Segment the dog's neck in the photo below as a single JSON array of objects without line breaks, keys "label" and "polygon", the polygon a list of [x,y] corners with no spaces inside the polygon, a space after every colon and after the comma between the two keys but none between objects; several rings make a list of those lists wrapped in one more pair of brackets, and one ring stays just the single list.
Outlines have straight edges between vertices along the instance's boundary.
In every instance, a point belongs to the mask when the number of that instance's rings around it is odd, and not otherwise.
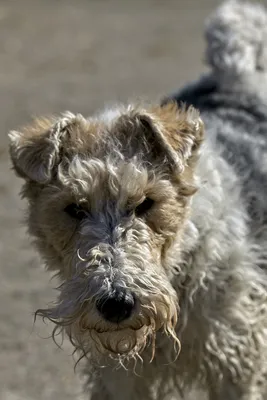
[{"label": "dog's neck", "polygon": [[[184,232],[182,244],[179,244],[181,251],[181,260],[177,261],[182,264],[177,268],[181,276],[181,283],[190,278],[192,281],[201,279],[212,271],[211,265],[218,265],[218,268],[223,268],[231,262],[233,258],[239,259],[245,255],[248,251],[248,241],[247,236],[248,232],[247,223],[248,218],[245,206],[242,206],[242,202],[240,193],[241,189],[238,179],[232,167],[227,164],[217,151],[213,148],[213,144],[208,139],[203,147],[196,173],[196,177],[199,189],[192,199],[190,215]],[[176,248],[173,254],[177,253]]]}]

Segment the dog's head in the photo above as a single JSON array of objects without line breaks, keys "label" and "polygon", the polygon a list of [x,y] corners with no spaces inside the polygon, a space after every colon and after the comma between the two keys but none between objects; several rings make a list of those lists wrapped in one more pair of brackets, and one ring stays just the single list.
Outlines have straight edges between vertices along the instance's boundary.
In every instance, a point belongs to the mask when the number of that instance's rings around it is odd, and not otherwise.
[{"label": "dog's head", "polygon": [[60,293],[56,305],[40,312],[66,330],[76,347],[86,352],[96,350],[98,354],[107,354],[120,357],[130,357],[139,354],[155,337],[155,333],[160,330],[168,334],[178,343],[175,331],[179,308],[177,294],[171,283],[173,269],[179,260],[179,247],[190,204],[189,198],[196,190],[194,183],[194,169],[203,135],[203,125],[196,110],[192,108],[187,109],[171,103],[161,107],[120,107],[105,112],[97,117],[85,119],[81,115],[65,114],[60,118],[40,119],[19,132],[10,132],[10,153],[14,168],[18,175],[25,179],[23,194],[29,205],[28,223],[30,233],[34,236],[37,246],[49,269],[56,271],[61,279]]}]

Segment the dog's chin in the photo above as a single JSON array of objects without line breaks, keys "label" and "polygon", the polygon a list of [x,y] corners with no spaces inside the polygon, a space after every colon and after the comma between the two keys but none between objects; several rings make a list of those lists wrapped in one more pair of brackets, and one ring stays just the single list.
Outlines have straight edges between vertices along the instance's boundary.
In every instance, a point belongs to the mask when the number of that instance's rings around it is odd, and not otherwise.
[{"label": "dog's chin", "polygon": [[[111,330],[99,331],[93,328],[84,333],[83,337],[81,339],[79,347],[86,351],[84,352],[90,355],[91,361],[96,361],[96,363],[105,363],[107,359],[121,362],[134,360],[148,357],[151,362],[153,360],[155,353],[156,335],[159,333],[166,335],[172,340],[173,344],[174,358],[178,357],[180,350],[180,343],[172,327],[164,325],[158,326],[156,330],[154,325],[144,325],[138,328],[128,327],[115,330]],[[148,350],[144,352],[145,348]]]},{"label": "dog's chin", "polygon": [[108,355],[112,357],[131,357],[142,352],[146,346],[150,343],[153,336],[152,329],[148,326],[143,326],[139,329],[125,328],[111,331],[99,332],[95,329],[90,330],[90,334],[93,344],[98,352],[99,352],[103,355]]}]

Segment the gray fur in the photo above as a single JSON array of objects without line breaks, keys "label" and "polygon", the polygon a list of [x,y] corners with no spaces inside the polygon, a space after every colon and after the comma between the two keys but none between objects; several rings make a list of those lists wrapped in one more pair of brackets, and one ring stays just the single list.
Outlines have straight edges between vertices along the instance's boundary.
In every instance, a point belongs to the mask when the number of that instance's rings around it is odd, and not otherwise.
[{"label": "gray fur", "polygon": [[[197,81],[185,87],[165,101],[173,100],[194,105],[200,112],[205,125],[207,137],[205,159],[200,161],[199,168],[200,192],[194,197],[192,207],[192,222],[198,230],[195,246],[202,244],[193,255],[194,267],[190,272],[191,285],[195,284],[194,303],[202,303],[198,311],[203,320],[210,311],[215,323],[219,328],[218,336],[214,343],[217,348],[214,352],[221,361],[220,370],[228,371],[221,380],[221,389],[210,394],[210,399],[266,399],[266,362],[267,356],[265,343],[267,338],[266,325],[261,323],[259,316],[262,312],[265,320],[267,278],[266,274],[267,178],[267,59],[266,12],[262,6],[236,1],[230,1],[223,4],[209,19],[206,32],[207,44],[207,60],[211,67],[211,71]],[[214,284],[223,294],[224,300],[232,304],[226,315],[218,304],[210,305]],[[253,303],[255,299],[251,292],[246,306],[242,306],[241,294],[245,286],[262,293],[260,304]],[[261,337],[263,346],[259,353],[251,348],[257,345],[250,342],[253,335]],[[219,177],[218,196],[209,200],[209,193],[218,183],[218,179],[212,180],[215,170]],[[238,270],[242,278],[239,282],[240,287],[233,288],[230,283]],[[201,281],[206,288],[209,299],[199,293]],[[234,325],[230,324],[231,314],[240,313]],[[253,329],[248,328],[249,319],[259,320]],[[209,366],[215,370],[217,362],[213,360]],[[206,186],[202,195],[202,181],[206,180]],[[235,352],[240,345],[242,349],[238,356]],[[202,263],[197,261],[202,252]],[[238,375],[239,382],[232,383]],[[192,283],[198,275],[198,283]],[[235,266],[230,262],[235,257]],[[248,312],[248,308],[252,306],[250,316]],[[194,330],[194,323],[188,325]],[[188,293],[185,298],[188,304]],[[228,343],[226,349],[223,343]],[[203,262],[207,265],[203,269]],[[187,286],[186,293],[190,292]]]},{"label": "gray fur", "polygon": [[[209,20],[207,26],[208,52],[207,59],[214,69],[198,81],[187,86],[171,97],[176,101],[194,105],[201,112],[201,116],[205,124],[207,135],[212,143],[220,150],[223,157],[231,164],[241,180],[242,195],[248,209],[254,229],[260,229],[267,221],[267,210],[265,197],[267,189],[267,162],[266,158],[267,144],[267,93],[265,84],[267,76],[267,60],[262,65],[262,69],[257,67],[258,62],[262,62],[262,52],[267,52],[267,39],[266,35],[267,23],[267,16],[263,7],[258,4],[254,5],[233,0],[225,3],[217,10]],[[249,62],[245,62],[243,55],[245,51],[250,51]],[[258,83],[259,91],[255,91],[254,83]],[[259,47],[262,51],[256,51]],[[236,73],[232,74],[234,68]]]}]

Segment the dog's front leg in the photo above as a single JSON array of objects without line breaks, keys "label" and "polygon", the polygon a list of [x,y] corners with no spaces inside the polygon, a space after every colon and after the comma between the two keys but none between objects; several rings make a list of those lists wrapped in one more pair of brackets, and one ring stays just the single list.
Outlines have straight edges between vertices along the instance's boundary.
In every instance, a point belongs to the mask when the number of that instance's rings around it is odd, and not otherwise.
[{"label": "dog's front leg", "polygon": [[210,390],[209,395],[209,400],[267,400],[267,391],[266,387],[267,381],[263,374],[264,381],[257,376],[253,377],[250,383],[244,384],[243,383],[240,387],[237,382],[236,384],[227,380],[224,380],[219,391]]},{"label": "dog's front leg", "polygon": [[102,385],[98,385],[100,386],[96,386],[90,394],[90,392],[89,390],[90,395],[89,396],[89,400],[112,400],[112,399],[106,390]]},{"label": "dog's front leg", "polygon": [[142,399],[151,400],[156,400],[155,393],[153,390],[153,384],[148,380],[139,376],[135,375],[132,371],[118,370],[110,368],[103,368],[100,375],[98,380],[94,383],[94,387],[88,400],[138,400]]},{"label": "dog's front leg", "polygon": [[239,387],[228,381],[223,381],[221,388],[218,390],[210,389],[209,392],[209,400],[250,400],[254,400],[254,398],[245,398],[243,399],[243,392]]}]

